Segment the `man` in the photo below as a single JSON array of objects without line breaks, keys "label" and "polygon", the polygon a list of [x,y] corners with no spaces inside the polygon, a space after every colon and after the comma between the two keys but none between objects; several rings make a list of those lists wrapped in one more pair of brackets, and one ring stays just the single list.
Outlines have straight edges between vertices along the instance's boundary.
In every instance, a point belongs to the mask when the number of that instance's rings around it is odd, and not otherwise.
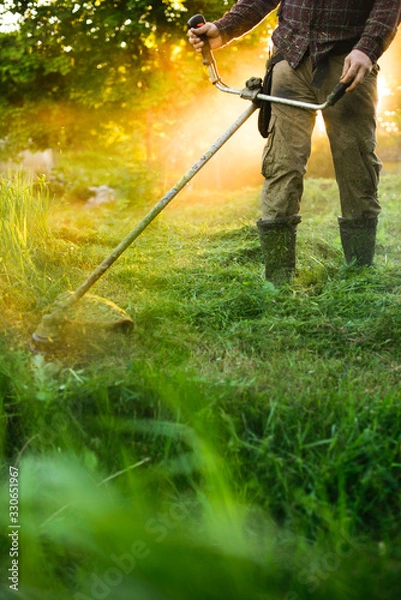
[{"label": "man", "polygon": [[[371,266],[374,257],[377,221],[381,209],[378,199],[378,185],[381,163],[376,154],[377,60],[388,47],[395,35],[401,16],[401,0],[282,0],[240,0],[219,20],[188,31],[189,39],[198,53],[202,51],[203,42],[199,36],[206,36],[213,51],[250,30],[280,4],[277,27],[272,36],[277,61],[272,72],[271,94],[314,103],[322,103],[338,82],[349,84],[346,95],[334,106],[324,111],[323,115],[330,144],[340,196],[341,215],[338,219],[341,240],[346,262]],[[315,112],[273,103],[261,168],[265,179],[262,194],[262,216],[257,223],[264,258],[266,278],[276,284],[291,282],[295,269],[295,244],[304,176],[311,149],[311,136],[315,121]]]}]

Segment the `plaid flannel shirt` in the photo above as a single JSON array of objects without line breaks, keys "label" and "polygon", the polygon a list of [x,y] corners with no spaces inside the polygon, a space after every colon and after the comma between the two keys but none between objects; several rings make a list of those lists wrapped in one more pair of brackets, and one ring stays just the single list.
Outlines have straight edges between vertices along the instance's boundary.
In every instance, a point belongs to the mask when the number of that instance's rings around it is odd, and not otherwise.
[{"label": "plaid flannel shirt", "polygon": [[[310,53],[312,61],[315,66],[331,52],[338,52],[342,47],[347,53],[353,48],[363,51],[375,63],[391,42],[394,37],[401,18],[401,0],[282,0],[280,9],[278,25],[273,34],[273,43],[293,68],[297,67],[306,52]],[[215,23],[225,43],[242,35],[254,27],[281,3],[276,0],[238,0],[231,10]]]}]

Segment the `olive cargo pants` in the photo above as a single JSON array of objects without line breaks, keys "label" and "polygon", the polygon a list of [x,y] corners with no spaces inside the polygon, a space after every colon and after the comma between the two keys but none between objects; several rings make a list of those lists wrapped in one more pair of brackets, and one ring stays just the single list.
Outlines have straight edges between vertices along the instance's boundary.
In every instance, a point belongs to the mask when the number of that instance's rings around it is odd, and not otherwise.
[{"label": "olive cargo pants", "polygon": [[[381,163],[375,153],[376,142],[377,68],[376,64],[372,71],[354,91],[347,94],[334,106],[322,111],[331,148],[337,183],[339,188],[342,217],[362,218],[376,218],[381,209],[377,191]],[[262,192],[262,219],[281,219],[298,214],[303,191],[303,179],[311,150],[311,137],[316,117],[313,111],[272,103],[272,111],[267,142],[263,153],[262,170],[265,180]],[[310,58],[306,57],[295,71],[284,60],[274,66],[271,95],[286,97],[313,103],[323,103],[340,79],[345,55],[333,55],[329,57],[328,73],[321,88],[312,86],[313,73]]]}]

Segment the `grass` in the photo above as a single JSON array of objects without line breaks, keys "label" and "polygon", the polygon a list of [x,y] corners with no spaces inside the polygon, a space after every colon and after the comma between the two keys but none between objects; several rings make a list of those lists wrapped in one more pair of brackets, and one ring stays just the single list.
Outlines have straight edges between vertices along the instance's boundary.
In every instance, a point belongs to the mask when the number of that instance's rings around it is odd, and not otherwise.
[{"label": "grass", "polygon": [[2,249],[0,262],[1,276],[1,290],[5,297],[9,296],[9,289],[21,288],[25,294],[35,277],[36,267],[35,260],[49,237],[47,218],[49,207],[49,200],[43,182],[39,181],[35,190],[21,175],[13,175],[10,179],[4,178],[0,179],[1,250]]},{"label": "grass", "polygon": [[[265,281],[254,223],[259,213],[257,189],[217,194],[184,191],[96,285],[96,293],[115,301],[131,315],[135,325],[131,335],[109,334],[106,339],[87,340],[44,356],[29,352],[29,337],[57,294],[76,287],[144,215],[143,207],[128,205],[122,197],[115,205],[88,211],[77,202],[52,206],[42,189],[38,197],[18,183],[4,181],[9,235],[2,238],[1,304],[3,324],[0,351],[1,446],[3,453],[3,499],[7,501],[8,464],[17,464],[20,470],[21,536],[20,594],[27,599],[125,598],[135,593],[140,600],[203,598],[304,599],[394,598],[398,595],[401,549],[399,533],[400,495],[400,298],[398,193],[400,176],[385,176],[381,184],[383,211],[379,226],[376,268],[358,271],[343,264],[336,221],[337,193],[332,180],[307,180],[298,246],[298,273],[293,287],[277,290]],[[10,523],[6,509],[1,518],[4,531]],[[21,236],[29,213],[29,236]],[[8,540],[1,547],[8,565]],[[4,598],[11,593],[3,579]]]}]

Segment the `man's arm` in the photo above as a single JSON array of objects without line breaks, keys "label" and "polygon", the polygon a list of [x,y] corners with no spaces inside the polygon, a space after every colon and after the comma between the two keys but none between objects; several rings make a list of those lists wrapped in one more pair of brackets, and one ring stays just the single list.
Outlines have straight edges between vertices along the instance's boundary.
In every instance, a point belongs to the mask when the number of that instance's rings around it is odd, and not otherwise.
[{"label": "man's arm", "polygon": [[224,44],[228,43],[232,39],[240,37],[252,29],[257,25],[271,12],[279,5],[280,0],[238,0],[236,4],[222,18],[215,22],[221,36]]},{"label": "man's arm", "polygon": [[352,84],[348,87],[347,92],[353,91],[364,79],[382,54],[388,47],[396,35],[397,27],[400,22],[401,16],[401,0],[377,0],[374,4],[368,19],[363,33],[359,41],[351,52],[346,57],[340,82],[347,83],[352,80]]},{"label": "man's arm", "polygon": [[279,5],[279,0],[238,0],[236,4],[220,19],[214,23],[207,23],[203,26],[195,29],[191,29],[188,33],[189,42],[193,45],[197,52],[201,52],[204,44],[199,36],[206,35],[210,44],[211,50],[216,49],[226,44],[233,39],[240,37],[260,23],[266,15],[273,11]]},{"label": "man's arm", "polygon": [[374,64],[388,47],[395,36],[401,17],[401,0],[376,0],[371,11],[363,33],[358,43],[355,48],[365,53],[371,60]]}]

